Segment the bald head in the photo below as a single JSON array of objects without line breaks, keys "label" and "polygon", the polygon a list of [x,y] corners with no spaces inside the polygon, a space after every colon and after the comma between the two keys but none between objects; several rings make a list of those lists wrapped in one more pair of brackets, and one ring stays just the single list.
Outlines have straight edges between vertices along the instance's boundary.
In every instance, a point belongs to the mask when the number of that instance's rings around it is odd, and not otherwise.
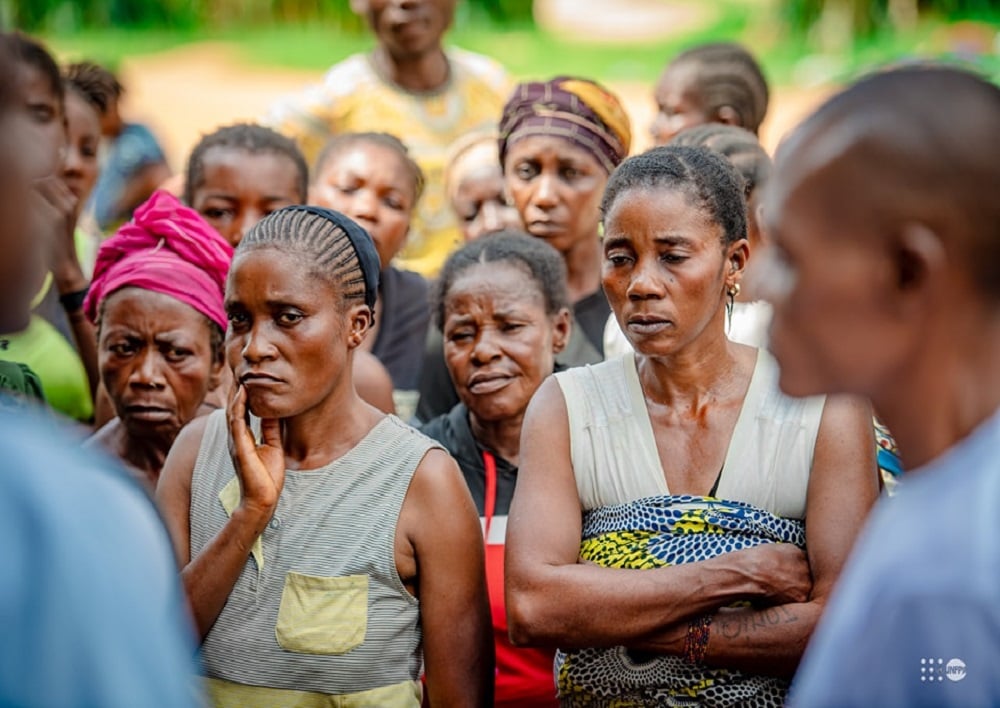
[{"label": "bald head", "polygon": [[783,177],[776,189],[811,188],[824,190],[833,216],[848,224],[864,224],[867,237],[880,232],[888,236],[907,224],[917,224],[930,230],[986,298],[1000,302],[1000,139],[1000,88],[970,73],[945,67],[913,67],[880,73],[864,79],[828,101],[790,136],[777,153],[776,170]]}]

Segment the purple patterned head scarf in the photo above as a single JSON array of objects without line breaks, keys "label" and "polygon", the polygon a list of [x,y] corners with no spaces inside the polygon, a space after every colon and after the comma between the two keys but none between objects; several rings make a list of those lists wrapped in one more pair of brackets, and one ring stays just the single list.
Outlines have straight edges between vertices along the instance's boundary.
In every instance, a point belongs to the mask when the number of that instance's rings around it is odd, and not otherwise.
[{"label": "purple patterned head scarf", "polygon": [[589,80],[569,77],[558,77],[545,82],[519,83],[505,105],[500,124],[499,152],[502,165],[509,145],[524,137],[542,135],[561,137],[586,150],[610,173],[625,159],[630,149],[631,133],[629,118],[617,97],[598,84]]}]

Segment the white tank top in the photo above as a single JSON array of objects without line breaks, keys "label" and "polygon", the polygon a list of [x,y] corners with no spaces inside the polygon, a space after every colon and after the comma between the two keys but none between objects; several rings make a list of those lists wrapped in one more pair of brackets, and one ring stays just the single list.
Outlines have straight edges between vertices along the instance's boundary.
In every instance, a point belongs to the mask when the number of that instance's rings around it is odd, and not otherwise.
[{"label": "white tank top", "polygon": [[[670,494],[660,459],[632,351],[622,357],[594,365],[570,369],[556,375],[567,406],[572,461],[581,505],[584,510],[630,502],[640,498]],[[808,482],[825,396],[797,399],[783,395],[778,388],[778,363],[765,350],[758,350],[757,362],[731,439],[715,497],[742,501],[787,518],[803,519]]]}]

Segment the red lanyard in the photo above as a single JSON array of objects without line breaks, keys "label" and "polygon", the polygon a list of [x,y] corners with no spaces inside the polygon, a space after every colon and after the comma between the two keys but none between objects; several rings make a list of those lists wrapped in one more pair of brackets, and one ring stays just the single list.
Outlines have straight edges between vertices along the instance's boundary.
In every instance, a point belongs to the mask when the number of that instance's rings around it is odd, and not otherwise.
[{"label": "red lanyard", "polygon": [[485,469],[485,494],[484,505],[485,527],[485,542],[489,544],[489,535],[492,519],[494,515],[496,498],[496,487],[497,483],[496,474],[496,463],[494,455],[486,450],[482,453]]}]

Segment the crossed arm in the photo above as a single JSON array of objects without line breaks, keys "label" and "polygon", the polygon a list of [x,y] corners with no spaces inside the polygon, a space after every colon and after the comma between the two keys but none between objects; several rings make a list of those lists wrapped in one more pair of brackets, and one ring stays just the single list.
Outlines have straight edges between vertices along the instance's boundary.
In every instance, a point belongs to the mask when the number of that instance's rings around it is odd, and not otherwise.
[{"label": "crossed arm", "polygon": [[[859,401],[828,398],[816,445],[806,508],[807,556],[788,544],[770,544],[693,563],[650,570],[612,569],[578,562],[581,533],[581,510],[572,468],[566,406],[557,382],[549,378],[530,405],[523,428],[522,463],[508,523],[506,575],[508,619],[512,638],[515,643],[553,645],[569,648],[623,645],[671,654],[682,654],[688,621],[704,614],[715,615],[705,660],[710,664],[782,675],[792,674],[862,521],[878,493],[869,407]],[[737,600],[750,600],[764,609],[721,609]]]}]

